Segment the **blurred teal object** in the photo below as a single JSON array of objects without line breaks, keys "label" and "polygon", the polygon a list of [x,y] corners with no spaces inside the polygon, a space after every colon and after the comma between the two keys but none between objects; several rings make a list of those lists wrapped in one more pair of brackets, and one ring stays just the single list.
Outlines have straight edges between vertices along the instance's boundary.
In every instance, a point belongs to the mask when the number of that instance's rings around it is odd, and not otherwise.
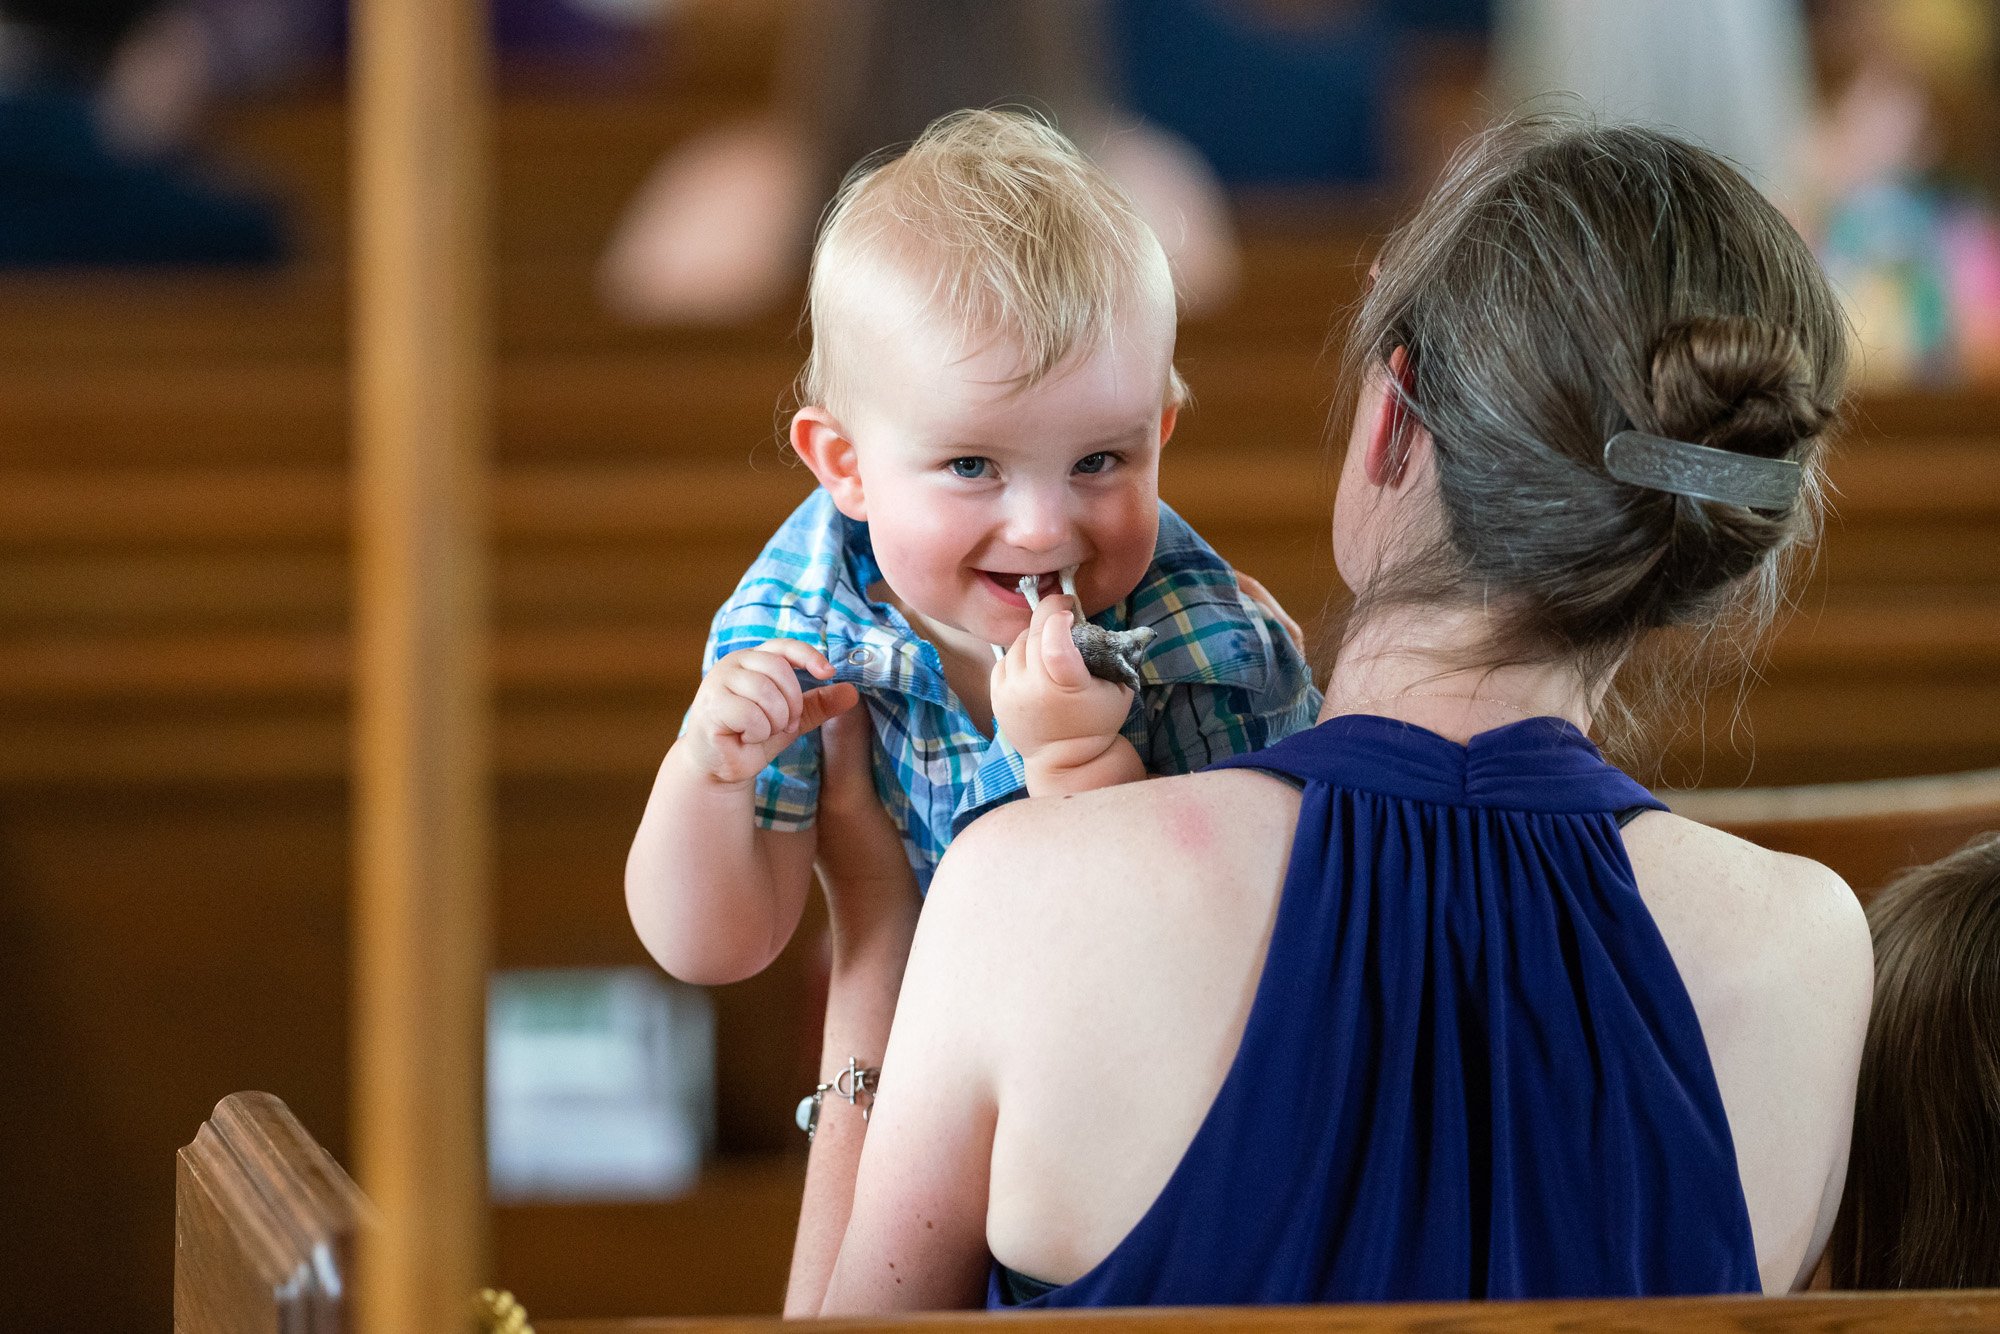
[{"label": "blurred teal object", "polygon": [[693,1187],[715,1134],[714,1021],[707,994],[644,968],[513,970],[495,973],[489,983],[486,1073],[489,1177],[495,1200],[653,1199],[670,1197]]},{"label": "blurred teal object", "polygon": [[1862,350],[1862,375],[1867,384],[1883,389],[1912,385],[1941,387],[2000,378],[2000,227],[1990,206],[1974,194],[1909,179],[1894,179],[1861,186],[1835,202],[1827,214],[1820,248],[1822,261],[1853,316]]}]

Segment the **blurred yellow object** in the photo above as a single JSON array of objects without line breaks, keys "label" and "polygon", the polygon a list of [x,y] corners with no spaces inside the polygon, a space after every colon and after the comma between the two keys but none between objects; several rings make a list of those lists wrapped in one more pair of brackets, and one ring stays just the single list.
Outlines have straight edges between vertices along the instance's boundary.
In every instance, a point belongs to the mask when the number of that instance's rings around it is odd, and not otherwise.
[{"label": "blurred yellow object", "polygon": [[509,1291],[489,1289],[481,1289],[476,1300],[476,1307],[482,1334],[535,1334],[526,1311]]},{"label": "blurred yellow object", "polygon": [[1930,80],[1961,85],[1979,80],[1990,63],[1995,15],[1990,0],[1896,0],[1888,6],[1886,30],[1901,57]]}]

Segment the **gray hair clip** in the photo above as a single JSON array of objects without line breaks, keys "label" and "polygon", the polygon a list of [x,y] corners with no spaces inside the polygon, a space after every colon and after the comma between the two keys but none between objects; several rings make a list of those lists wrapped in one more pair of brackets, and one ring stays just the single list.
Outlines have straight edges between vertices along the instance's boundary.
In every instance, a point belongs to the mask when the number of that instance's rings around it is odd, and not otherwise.
[{"label": "gray hair clip", "polygon": [[1769,511],[1783,511],[1796,503],[1803,485],[1803,471],[1796,461],[1753,456],[1635,431],[1622,431],[1605,443],[1603,458],[1606,470],[1618,481],[1697,499]]}]

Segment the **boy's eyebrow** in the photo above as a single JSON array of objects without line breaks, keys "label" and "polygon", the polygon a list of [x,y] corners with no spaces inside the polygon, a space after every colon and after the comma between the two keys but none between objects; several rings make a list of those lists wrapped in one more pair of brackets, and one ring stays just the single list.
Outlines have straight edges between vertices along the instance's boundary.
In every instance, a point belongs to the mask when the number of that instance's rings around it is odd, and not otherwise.
[{"label": "boy's eyebrow", "polygon": [[[1155,423],[1148,421],[1098,439],[1073,445],[1072,449],[1083,456],[1150,436],[1156,428]],[[1009,452],[1006,446],[989,443],[975,443],[960,441],[947,441],[936,446],[936,451],[947,456],[978,455]]]}]

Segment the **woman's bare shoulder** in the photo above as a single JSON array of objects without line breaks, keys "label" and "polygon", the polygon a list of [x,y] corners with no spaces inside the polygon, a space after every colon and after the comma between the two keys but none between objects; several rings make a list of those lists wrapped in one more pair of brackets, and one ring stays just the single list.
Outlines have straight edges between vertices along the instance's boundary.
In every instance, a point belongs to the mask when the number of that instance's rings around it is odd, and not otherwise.
[{"label": "woman's bare shoulder", "polygon": [[1809,859],[1770,851],[1718,830],[1663,813],[1641,816],[1626,829],[1626,844],[1642,894],[1673,957],[1699,1020],[1728,1117],[1766,1290],[1783,1291],[1796,1285],[1819,1253],[1837,1205],[1844,1173],[1856,1079],[1872,995],[1872,951],[1866,918],[1853,892],[1834,871]]},{"label": "woman's bare shoulder", "polygon": [[1070,796],[1017,801],[982,816],[956,837],[933,881],[929,902],[955,898],[988,925],[1007,930],[1006,922],[1039,922],[1130,910],[1133,897],[1152,900],[1200,891],[1259,860],[1287,860],[1299,802],[1295,787],[1255,771],[1229,770],[1153,779]]},{"label": "woman's bare shoulder", "polygon": [[1670,814],[1656,813],[1637,818],[1625,831],[1626,845],[1642,894],[1699,1004],[1704,990],[1719,1004],[1775,991],[1818,998],[1824,1020],[1849,1028],[1857,1014],[1864,1020],[1872,986],[1872,951],[1865,914],[1855,894],[1838,874],[1816,861],[1763,848],[1729,833]]}]

